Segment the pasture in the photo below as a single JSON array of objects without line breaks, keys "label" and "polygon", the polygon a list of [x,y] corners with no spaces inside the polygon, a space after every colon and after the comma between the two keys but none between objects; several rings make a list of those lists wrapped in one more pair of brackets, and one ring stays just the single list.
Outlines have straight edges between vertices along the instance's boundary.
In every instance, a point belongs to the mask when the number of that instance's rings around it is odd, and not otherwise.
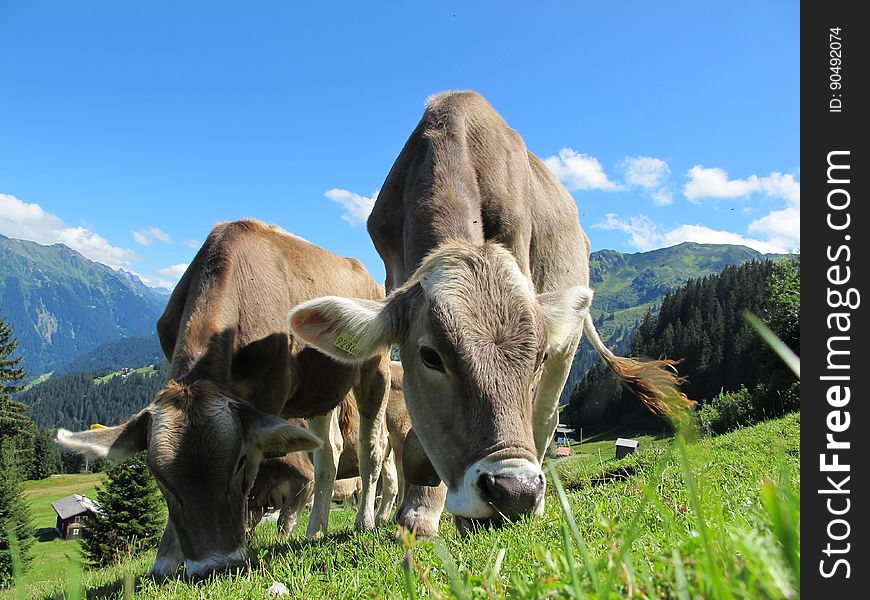
[{"label": "pasture", "polygon": [[[252,542],[248,569],[195,584],[174,580],[159,584],[142,578],[154,556],[153,552],[106,570],[71,572],[71,579],[36,583],[35,574],[45,573],[38,542],[33,569],[26,577],[26,598],[61,597],[210,598],[264,598],[273,580],[286,584],[292,598],[443,598],[633,597],[638,598],[786,598],[799,596],[799,468],[800,414],[794,414],[714,438],[684,442],[673,439],[645,439],[638,454],[615,461],[611,441],[599,441],[577,447],[575,456],[550,462],[565,492],[559,493],[551,474],[545,516],[461,539],[446,514],[442,519],[439,542],[394,542],[395,526],[359,534],[352,530],[354,512],[333,509],[328,537],[316,541],[306,540],[304,518],[288,541],[279,538],[270,523],[259,527]],[[47,498],[27,490],[35,508]],[[51,569],[63,572],[57,556]]]}]

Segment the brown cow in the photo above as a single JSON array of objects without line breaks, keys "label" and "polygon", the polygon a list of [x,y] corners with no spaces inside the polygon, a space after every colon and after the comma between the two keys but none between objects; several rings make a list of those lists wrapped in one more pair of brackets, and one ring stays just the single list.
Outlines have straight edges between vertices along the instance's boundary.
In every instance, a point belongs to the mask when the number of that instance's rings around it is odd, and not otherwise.
[{"label": "brown cow", "polygon": [[[358,296],[377,301],[384,293],[358,260],[337,256],[300,238],[257,221],[247,220],[216,225],[177,285],[157,326],[163,351],[170,363],[169,381],[148,407],[124,424],[113,428],[75,433],[60,431],[57,439],[68,447],[117,460],[148,448],[148,461],[169,508],[169,519],[150,574],[173,574],[184,561],[188,576],[197,577],[243,564],[245,501],[263,457],[319,447],[322,439],[325,447],[315,452],[315,506],[309,528],[309,536],[325,531],[340,446],[331,430],[334,409],[353,387],[360,409],[364,486],[357,527],[374,527],[374,492],[386,445],[383,420],[388,386],[388,357],[373,355],[353,365],[341,364],[289,337],[286,322],[287,311],[300,302],[326,294]],[[311,431],[292,425],[278,416],[310,418]]]},{"label": "brown cow", "polygon": [[[391,344],[398,344],[404,369],[404,394],[416,436],[439,479],[446,484],[446,505],[464,527],[468,520],[502,520],[543,512],[545,482],[541,462],[557,423],[557,402],[583,331],[611,368],[650,406],[664,411],[671,401],[686,402],[675,388],[678,381],[667,362],[644,363],[614,356],[600,341],[590,315],[589,242],[580,227],[575,201],[539,159],[527,150],[521,138],[480,95],[469,92],[450,92],[433,97],[382,186],[368,223],[369,233],[386,266],[388,299],[381,301],[324,298],[305,302],[290,314],[291,327],[298,336],[343,362],[354,363],[378,354]],[[444,487],[411,488],[400,509],[399,522],[421,535],[435,535],[444,500]],[[417,464],[418,483],[434,483]]]},{"label": "brown cow", "polygon": [[[308,453],[297,452],[281,457],[264,460],[249,495],[248,506],[250,516],[249,529],[254,527],[268,507],[279,508],[278,529],[286,535],[290,533],[313,493],[313,466]],[[400,494],[404,489],[401,466],[404,442],[411,426],[401,389],[402,381],[402,368],[399,362],[390,362],[391,385],[386,414],[386,426],[389,436],[389,447],[382,466],[381,499],[375,519],[378,524],[387,523],[397,499],[401,502]],[[357,481],[361,487],[358,456],[359,444],[359,420],[353,395],[349,393],[342,404],[338,416],[338,426],[342,434],[343,446],[337,468],[335,485],[332,498],[343,493],[342,488],[349,487],[355,492]],[[299,425],[304,425],[304,421],[297,419]]]},{"label": "brown cow", "polygon": [[292,452],[284,456],[263,460],[248,496],[247,504],[248,518],[247,526],[250,531],[261,521],[267,509],[271,507],[280,509],[277,523],[279,531],[288,536],[297,523],[299,515],[312,499],[314,490],[314,470],[313,463],[308,453],[302,452]]}]

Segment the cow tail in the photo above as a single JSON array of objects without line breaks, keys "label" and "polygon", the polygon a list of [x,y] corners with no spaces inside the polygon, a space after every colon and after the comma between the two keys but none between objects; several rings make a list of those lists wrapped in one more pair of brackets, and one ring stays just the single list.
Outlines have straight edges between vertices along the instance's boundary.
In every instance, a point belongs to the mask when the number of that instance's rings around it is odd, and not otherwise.
[{"label": "cow tail", "polygon": [[685,379],[677,374],[676,366],[679,361],[668,359],[646,361],[617,356],[603,343],[595,327],[591,315],[587,314],[584,323],[584,333],[608,366],[629,390],[641,399],[648,408],[655,413],[671,417],[675,417],[684,409],[695,405],[678,387]]},{"label": "cow tail", "polygon": [[340,432],[343,440],[347,440],[351,432],[353,426],[353,422],[356,410],[355,402],[351,394],[347,394],[344,399],[339,408],[339,414],[338,419]]}]

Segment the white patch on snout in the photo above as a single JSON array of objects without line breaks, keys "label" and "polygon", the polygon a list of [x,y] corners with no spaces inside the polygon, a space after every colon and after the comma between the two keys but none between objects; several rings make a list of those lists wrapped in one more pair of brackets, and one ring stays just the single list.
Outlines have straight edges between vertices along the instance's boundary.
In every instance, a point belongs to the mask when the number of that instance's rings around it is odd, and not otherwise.
[{"label": "white patch on snout", "polygon": [[244,564],[246,557],[246,553],[244,547],[240,547],[236,550],[227,554],[214,555],[198,561],[189,560],[185,561],[186,573],[188,577],[207,577],[210,573],[232,567]]},{"label": "white patch on snout", "polygon": [[543,500],[546,484],[541,468],[536,464],[527,460],[514,458],[492,461],[484,458],[471,465],[466,471],[460,485],[456,490],[448,489],[446,507],[452,514],[467,518],[478,519],[486,519],[495,517],[499,514],[495,507],[484,501],[481,496],[478,481],[482,474],[490,474],[494,476],[511,476],[520,479],[537,480],[540,476],[544,482],[536,502],[535,514],[540,515],[543,511]]}]

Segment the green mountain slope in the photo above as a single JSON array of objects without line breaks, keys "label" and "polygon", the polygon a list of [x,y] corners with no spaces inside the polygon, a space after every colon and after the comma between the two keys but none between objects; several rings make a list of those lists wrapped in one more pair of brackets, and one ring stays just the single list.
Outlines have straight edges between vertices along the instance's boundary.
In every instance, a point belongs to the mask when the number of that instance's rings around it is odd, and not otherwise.
[{"label": "green mountain slope", "polygon": [[31,377],[50,371],[94,349],[105,342],[125,337],[154,334],[156,321],[169,297],[145,286],[135,275],[113,269],[89,259],[61,244],[47,246],[0,236],[0,313],[11,324],[20,343],[19,348],[27,373]]},{"label": "green mountain slope", "polygon": [[40,429],[61,427],[74,430],[84,429],[95,423],[110,425],[118,424],[147,405],[166,381],[167,365],[163,362],[156,365],[148,365],[135,370],[127,368],[115,371],[104,369],[91,372],[73,373],[52,378],[17,395],[16,399],[30,405],[30,416]]},{"label": "green mountain slope", "polygon": [[[625,354],[632,336],[647,310],[657,311],[664,295],[678,288],[691,279],[718,273],[730,265],[739,265],[750,260],[779,259],[786,255],[765,255],[744,246],[717,244],[702,244],[687,242],[671,247],[631,254],[608,250],[593,252],[590,259],[591,286],[594,291],[592,315],[601,336],[605,343],[618,354]],[[599,357],[590,344],[583,342],[578,350],[562,396],[562,403],[566,402],[569,394]]]}]

